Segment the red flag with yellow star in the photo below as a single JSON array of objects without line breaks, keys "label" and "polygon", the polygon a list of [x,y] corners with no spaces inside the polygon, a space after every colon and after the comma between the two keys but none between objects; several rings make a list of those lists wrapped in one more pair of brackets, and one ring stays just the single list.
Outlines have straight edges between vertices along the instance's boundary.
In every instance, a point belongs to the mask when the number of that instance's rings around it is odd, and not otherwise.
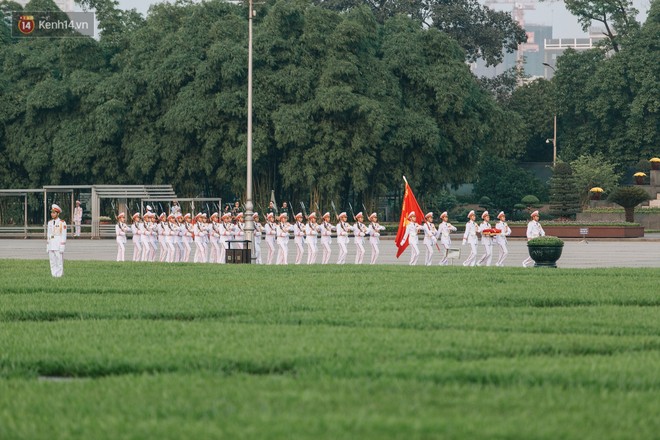
[{"label": "red flag with yellow star", "polygon": [[400,243],[405,233],[406,227],[410,222],[408,219],[409,214],[414,211],[417,219],[417,223],[421,224],[424,218],[424,214],[417,201],[404,175],[405,187],[402,208],[400,220],[395,242],[398,249],[396,255],[397,259],[404,252],[408,245],[408,239],[402,244]]}]

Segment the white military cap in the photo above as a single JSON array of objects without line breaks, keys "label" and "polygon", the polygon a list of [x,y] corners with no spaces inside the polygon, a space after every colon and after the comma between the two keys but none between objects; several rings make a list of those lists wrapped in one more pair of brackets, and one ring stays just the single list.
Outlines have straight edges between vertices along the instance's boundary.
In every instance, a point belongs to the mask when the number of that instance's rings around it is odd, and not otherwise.
[{"label": "white military cap", "polygon": [[324,213],[322,217],[324,218],[327,217],[329,218],[330,217],[330,213],[329,212],[325,212],[327,213]]},{"label": "white military cap", "polygon": [[120,212],[117,216],[118,217],[116,218],[125,217],[125,213],[124,212]]},{"label": "white military cap", "polygon": [[468,214],[467,216],[468,218],[473,215],[477,216],[476,215],[476,214],[474,210],[471,210]]},{"label": "white military cap", "polygon": [[347,216],[346,212],[341,212],[339,215],[339,217],[346,216]]},{"label": "white military cap", "polygon": [[54,211],[60,213],[62,212],[62,209],[56,204],[52,204],[51,208],[51,212]]},{"label": "white military cap", "polygon": [[530,214],[530,217],[537,216],[539,216],[539,212],[540,211],[536,210]]},{"label": "white military cap", "polygon": [[315,212],[313,212],[309,214],[308,217],[309,218],[316,218],[316,216],[317,216]]},{"label": "white military cap", "polygon": [[498,220],[499,219],[505,216],[505,215],[504,211],[500,211],[497,216]]},{"label": "white military cap", "polygon": [[433,212],[428,212],[425,216],[425,218],[431,217],[433,216]]},{"label": "white military cap", "polygon": [[408,215],[407,217],[409,220],[412,216],[416,216],[416,212],[415,211],[411,211]]},{"label": "white military cap", "polygon": [[298,217],[302,218],[303,216],[304,215],[300,212],[299,212],[295,214],[295,217],[298,218]]},{"label": "white military cap", "polygon": [[483,219],[487,216],[489,216],[489,214],[487,210],[483,212],[481,216],[482,220]]},{"label": "white military cap", "polygon": [[441,218],[444,217],[448,217],[448,215],[447,211],[443,211],[445,212],[442,212],[440,216]]},{"label": "white military cap", "polygon": [[375,212],[374,212],[370,214],[368,218],[370,219],[375,218],[377,217],[377,213]]},{"label": "white military cap", "polygon": [[357,218],[358,217],[363,217],[363,213],[362,212],[358,212],[355,217]]},{"label": "white military cap", "polygon": [[268,212],[266,216],[268,217],[266,218],[274,218],[274,214],[272,212]]},{"label": "white military cap", "polygon": [[259,213],[258,212],[254,212],[253,214],[253,218],[257,218],[259,215]]}]

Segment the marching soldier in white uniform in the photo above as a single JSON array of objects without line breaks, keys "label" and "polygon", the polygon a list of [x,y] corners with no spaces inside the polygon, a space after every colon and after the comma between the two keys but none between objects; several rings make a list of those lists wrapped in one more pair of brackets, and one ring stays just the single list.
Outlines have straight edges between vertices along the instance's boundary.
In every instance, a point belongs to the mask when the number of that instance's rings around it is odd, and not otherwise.
[{"label": "marching soldier in white uniform", "polygon": [[477,249],[478,239],[477,234],[478,228],[475,222],[476,216],[475,212],[472,209],[467,216],[469,220],[466,224],[463,240],[462,244],[465,245],[466,243],[470,245],[471,251],[467,259],[463,262],[463,266],[476,266]]},{"label": "marching soldier in white uniform", "polygon": [[347,244],[349,241],[349,237],[350,225],[346,222],[347,218],[346,212],[339,213],[339,222],[336,227],[337,235],[337,241],[339,248],[339,253],[338,257],[337,264],[345,264],[347,253]]},{"label": "marching soldier in white uniform", "polygon": [[369,235],[369,240],[371,247],[371,255],[370,264],[375,264],[379,255],[379,242],[380,232],[386,229],[378,223],[377,215],[376,211],[369,216],[370,224],[367,230],[367,234]]},{"label": "marching soldier in white uniform", "polygon": [[296,255],[295,264],[297,265],[301,264],[304,251],[304,245],[305,227],[302,222],[303,218],[303,214],[299,212],[295,216],[295,223],[293,224],[293,228],[294,242],[296,246]]},{"label": "marching soldier in white uniform", "polygon": [[313,212],[309,214],[307,223],[305,227],[305,231],[306,241],[308,248],[308,253],[307,264],[315,264],[316,259],[318,250],[317,249],[317,239],[320,228],[316,220],[316,214],[317,213]]},{"label": "marching soldier in white uniform", "polygon": [[478,231],[481,236],[481,242],[484,247],[485,252],[483,256],[477,261],[477,266],[481,266],[484,262],[486,266],[490,266],[492,262],[492,256],[493,240],[490,234],[485,232],[487,230],[492,229],[490,222],[490,216],[487,210],[482,213],[482,223],[478,227]]},{"label": "marching soldier in white uniform", "polygon": [[189,257],[190,251],[186,252],[187,250],[184,244],[184,237],[187,231],[186,222],[182,214],[180,213],[176,215],[177,225],[177,233],[175,236],[175,240],[177,251],[177,256],[175,259],[176,262],[189,262]]},{"label": "marching soldier in white uniform", "polygon": [[[272,212],[268,212],[266,219],[266,223],[264,227],[265,238],[265,242],[268,248],[267,264],[270,265],[272,264],[275,253],[275,240],[277,236],[277,226],[274,220],[274,215]],[[270,203],[273,205],[273,202]]]},{"label": "marching soldier in white uniform", "polygon": [[331,254],[332,231],[336,228],[330,222],[330,213],[326,212],[322,217],[323,221],[320,226],[321,236],[321,246],[323,247],[322,264],[328,264]]},{"label": "marching soldier in white uniform", "polygon": [[405,233],[399,245],[404,245],[407,238],[409,244],[411,248],[411,256],[410,260],[409,265],[416,265],[420,253],[418,247],[418,233],[421,228],[421,226],[416,223],[416,214],[413,210],[408,216],[409,223],[406,227]]},{"label": "marching soldier in white uniform", "polygon": [[261,249],[261,242],[264,229],[262,225],[259,221],[259,212],[253,213],[254,235],[254,243],[253,247],[254,251],[254,258],[255,264],[262,264]]},{"label": "marching soldier in white uniform", "polygon": [[243,221],[243,213],[239,211],[236,215],[235,220],[236,221],[234,229],[234,235],[233,239],[238,242],[236,245],[236,249],[243,249],[244,247],[243,241],[245,240],[245,225]]},{"label": "marching soldier in white uniform", "polygon": [[196,251],[194,257],[194,263],[206,263],[206,237],[208,233],[206,229],[205,220],[206,220],[205,215],[201,213],[197,215],[195,224],[193,226],[194,242],[196,247]]},{"label": "marching soldier in white uniform", "polygon": [[[532,219],[528,224],[526,235],[528,241],[531,239],[543,236],[545,236],[545,233],[539,222],[539,211],[537,210],[532,212],[530,216]],[[529,256],[522,263],[523,267],[528,267],[533,264],[534,264],[534,260]]]},{"label": "marching soldier in white uniform", "polygon": [[207,229],[208,233],[208,237],[210,244],[209,250],[210,250],[208,262],[213,263],[219,262],[220,248],[220,244],[219,237],[220,239],[219,228],[219,217],[217,211],[211,215],[209,224]]},{"label": "marching soldier in white uniform", "polygon": [[443,251],[443,256],[439,264],[442,265],[448,265],[448,256],[449,250],[451,243],[450,233],[457,231],[457,228],[452,225],[448,222],[448,214],[445,210],[440,216],[442,221],[438,228],[437,235],[440,239]]},{"label": "marching soldier in white uniform", "polygon": [[506,237],[511,234],[511,230],[506,221],[506,216],[503,211],[498,214],[499,221],[496,225],[495,228],[501,231],[500,233],[495,236],[495,241],[498,245],[500,249],[499,257],[496,263],[496,266],[503,266],[504,261],[508,254],[507,241]]},{"label": "marching soldier in white uniform", "polygon": [[47,251],[49,255],[51,273],[53,277],[62,277],[63,273],[63,254],[65,249],[67,234],[67,227],[65,222],[59,218],[59,215],[62,211],[58,205],[54,204],[51,207],[51,219],[48,223],[47,236]]},{"label": "marching soldier in white uniform", "polygon": [[140,214],[136,212],[133,214],[131,227],[133,246],[134,244],[133,255],[133,261],[135,262],[140,261],[142,252],[142,230],[140,226]]},{"label": "marching soldier in white uniform", "polygon": [[288,250],[289,234],[291,227],[287,220],[288,215],[284,212],[282,212],[279,217],[279,223],[278,228],[277,242],[279,249],[277,259],[277,265],[284,265],[288,264]]},{"label": "marching soldier in white uniform", "polygon": [[80,237],[81,231],[81,225],[83,214],[83,210],[81,206],[81,202],[77,200],[76,203],[75,201],[76,207],[75,206],[73,216],[74,230],[74,237]]},{"label": "marching soldier in white uniform", "polygon": [[422,226],[422,229],[424,233],[424,238],[423,243],[426,248],[426,252],[425,265],[429,267],[432,263],[432,258],[434,251],[434,246],[437,246],[437,230],[433,222],[433,212],[428,212],[425,216],[425,221]]},{"label": "marching soldier in white uniform", "polygon": [[176,237],[178,234],[178,225],[176,222],[176,217],[174,214],[170,214],[167,219],[167,227],[166,225],[167,233],[166,239],[167,251],[167,257],[166,262],[171,263],[176,262],[177,254],[177,250]]},{"label": "marching soldier in white uniform", "polygon": [[129,229],[125,222],[125,214],[121,211],[117,217],[117,223],[115,227],[116,237],[117,244],[118,248],[116,261],[121,262],[125,261],[125,245],[127,241],[126,234]]},{"label": "marching soldier in white uniform", "polygon": [[167,238],[168,231],[166,217],[165,213],[161,213],[159,217],[157,232],[158,232],[158,240],[160,248],[160,252],[159,259],[160,262],[165,262],[167,255],[168,251]]},{"label": "marching soldier in white uniform", "polygon": [[226,252],[228,248],[228,241],[232,240],[234,226],[231,222],[231,214],[228,212],[226,212],[221,216],[222,222],[219,227],[220,235],[220,257],[218,262],[222,264],[226,264]]},{"label": "marching soldier in white uniform", "polygon": [[354,242],[356,246],[355,264],[362,264],[365,253],[364,242],[364,238],[367,233],[367,229],[363,222],[364,217],[362,212],[360,212],[355,216],[356,222],[353,226]]}]

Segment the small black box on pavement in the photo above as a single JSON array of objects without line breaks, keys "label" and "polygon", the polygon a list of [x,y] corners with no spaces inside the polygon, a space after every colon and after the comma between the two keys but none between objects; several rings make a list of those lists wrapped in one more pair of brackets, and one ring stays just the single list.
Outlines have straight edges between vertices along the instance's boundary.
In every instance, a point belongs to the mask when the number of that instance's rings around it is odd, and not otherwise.
[{"label": "small black box on pavement", "polygon": [[226,264],[251,264],[251,241],[246,241],[234,240],[232,241],[228,241],[228,248],[226,252]]}]

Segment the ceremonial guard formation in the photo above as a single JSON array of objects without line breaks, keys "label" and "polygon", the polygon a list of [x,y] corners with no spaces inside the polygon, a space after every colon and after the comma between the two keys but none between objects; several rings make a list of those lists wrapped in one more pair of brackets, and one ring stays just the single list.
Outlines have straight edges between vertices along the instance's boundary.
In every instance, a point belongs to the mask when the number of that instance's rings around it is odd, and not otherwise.
[{"label": "ceremonial guard formation", "polygon": [[51,219],[48,223],[47,230],[47,251],[49,255],[51,273],[53,277],[59,278],[63,276],[63,256],[65,249],[67,234],[67,225],[59,216],[62,211],[58,205],[54,204],[51,207]]},{"label": "ceremonial guard formation", "polygon": [[[133,261],[190,262],[193,249],[192,261],[196,263],[226,263],[228,249],[241,249],[245,243],[245,226],[242,212],[218,214],[182,214],[178,205],[174,205],[167,218],[163,212],[158,218],[149,205],[143,216],[138,213],[133,214],[130,226],[125,221],[125,213],[119,213],[115,230],[117,245],[117,261],[124,261],[127,238],[131,233],[133,244]],[[295,244],[295,264],[302,264],[305,251],[307,252],[306,264],[316,264],[320,245],[322,252],[319,264],[328,264],[332,253],[331,245],[333,236],[337,238],[339,253],[336,263],[345,265],[351,234],[355,240],[355,264],[363,264],[366,252],[364,240],[368,237],[371,250],[370,263],[376,265],[380,252],[380,235],[385,228],[378,223],[377,213],[371,213],[368,218],[369,224],[364,224],[364,212],[354,215],[355,223],[350,225],[346,211],[335,215],[339,223],[331,224],[331,214],[326,211],[318,222],[316,212],[294,214],[294,223],[289,223],[287,212],[281,211],[277,219],[273,211],[276,204],[272,203],[262,226],[258,212],[253,214],[254,233],[251,248],[252,263],[288,265],[289,241],[292,237]],[[489,211],[483,211],[481,224],[476,224],[476,211],[469,211],[462,244],[470,246],[470,253],[463,262],[463,266],[491,266],[493,258],[493,245],[496,244],[500,251],[495,266],[503,266],[508,255],[507,238],[512,234],[504,212],[499,212],[496,227],[491,227]],[[398,244],[410,246],[410,265],[416,265],[420,255],[418,234],[423,233],[423,243],[426,249],[424,264],[428,266],[433,264],[433,257],[437,249],[440,254],[439,265],[449,265],[449,258],[455,258],[457,253],[451,254],[451,234],[458,230],[448,220],[448,212],[443,212],[440,216],[441,221],[436,228],[433,211],[426,213],[421,224],[417,224],[417,213],[413,211],[408,214],[403,237]],[[545,234],[539,222],[539,211],[533,211],[527,230],[528,240]],[[484,254],[477,260],[479,238],[484,248]],[[262,259],[262,241],[264,239],[267,253]],[[522,263],[526,268],[534,262],[529,258]],[[282,209],[290,208],[283,204]]]}]

